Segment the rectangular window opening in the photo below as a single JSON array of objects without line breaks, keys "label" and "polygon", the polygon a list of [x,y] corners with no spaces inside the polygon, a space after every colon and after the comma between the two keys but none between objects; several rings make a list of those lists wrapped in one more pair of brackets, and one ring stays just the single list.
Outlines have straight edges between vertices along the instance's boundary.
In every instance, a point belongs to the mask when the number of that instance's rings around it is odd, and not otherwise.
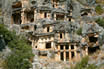
[{"label": "rectangular window opening", "polygon": [[51,31],[50,30],[50,27],[47,27],[47,32]]},{"label": "rectangular window opening", "polygon": [[64,20],[64,15],[62,14],[59,15],[58,13],[56,16],[56,20]]},{"label": "rectangular window opening", "polygon": [[64,48],[64,46],[62,45],[60,45],[61,50],[65,49]]},{"label": "rectangular window opening", "polygon": [[60,33],[60,37],[62,40],[62,33]]},{"label": "rectangular window opening", "polygon": [[71,21],[71,18],[69,18],[69,21]]},{"label": "rectangular window opening", "polygon": [[19,13],[15,13],[17,14],[12,14],[13,20],[15,25],[16,24],[21,24],[21,14]]},{"label": "rectangular window opening", "polygon": [[45,11],[44,16],[44,18],[47,18],[47,13]]},{"label": "rectangular window opening", "polygon": [[69,61],[69,52],[66,52],[66,61]]},{"label": "rectangular window opening", "polygon": [[46,57],[48,55],[46,54],[38,54],[41,56]]},{"label": "rectangular window opening", "polygon": [[74,52],[71,52],[71,58],[74,58],[75,55]]},{"label": "rectangular window opening", "polygon": [[47,43],[46,44],[46,49],[52,48],[51,47],[51,42]]},{"label": "rectangular window opening", "polygon": [[97,37],[91,36],[90,38],[89,36],[89,41],[92,42],[96,43],[98,39]]},{"label": "rectangular window opening", "polygon": [[64,46],[67,48],[65,49],[69,49],[69,45]]},{"label": "rectangular window opening", "polygon": [[71,45],[71,49],[74,49],[74,45]]},{"label": "rectangular window opening", "polygon": [[34,30],[38,29],[37,28],[36,24],[35,26],[34,24]]},{"label": "rectangular window opening", "polygon": [[64,60],[63,56],[64,58],[63,52],[61,52],[61,58],[62,62]]}]

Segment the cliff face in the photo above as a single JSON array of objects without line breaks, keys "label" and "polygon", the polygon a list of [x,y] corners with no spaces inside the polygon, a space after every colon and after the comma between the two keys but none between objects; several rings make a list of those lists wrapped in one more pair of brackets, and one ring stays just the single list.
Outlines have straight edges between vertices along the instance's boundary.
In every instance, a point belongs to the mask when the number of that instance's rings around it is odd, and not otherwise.
[{"label": "cliff face", "polygon": [[[34,69],[48,68],[49,69],[63,69],[66,67],[70,68],[69,64],[74,64],[83,57],[89,54],[90,58],[89,64],[95,64],[98,66],[104,63],[103,58],[104,58],[103,54],[104,38],[104,27],[103,23],[104,15],[104,7],[103,0],[102,1],[100,0],[2,0],[2,3],[4,3],[2,6],[3,20],[2,20],[7,27],[11,30],[15,30],[17,34],[23,34],[29,41],[32,46],[33,50],[33,52],[36,56],[34,57],[33,68]],[[3,44],[5,44],[3,39],[4,38],[0,39],[1,44],[0,44],[3,48],[5,45]],[[100,18],[102,20],[97,20]],[[97,56],[98,54],[99,52],[99,56]],[[92,59],[96,57],[96,59]],[[97,60],[96,61],[96,62],[93,61]],[[98,62],[102,61],[101,62],[101,63]],[[67,62],[69,61],[70,63]]]}]

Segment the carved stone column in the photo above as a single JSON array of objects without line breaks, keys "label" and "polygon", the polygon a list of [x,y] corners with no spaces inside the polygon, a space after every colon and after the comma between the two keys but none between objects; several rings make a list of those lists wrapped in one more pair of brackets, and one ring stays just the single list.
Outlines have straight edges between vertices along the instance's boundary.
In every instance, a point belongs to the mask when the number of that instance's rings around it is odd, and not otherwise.
[{"label": "carved stone column", "polygon": [[64,45],[64,61],[66,61],[66,50]]},{"label": "carved stone column", "polygon": [[71,61],[71,47],[69,43],[69,61]]},{"label": "carved stone column", "polygon": [[60,45],[58,45],[58,51],[59,61],[60,59]]}]

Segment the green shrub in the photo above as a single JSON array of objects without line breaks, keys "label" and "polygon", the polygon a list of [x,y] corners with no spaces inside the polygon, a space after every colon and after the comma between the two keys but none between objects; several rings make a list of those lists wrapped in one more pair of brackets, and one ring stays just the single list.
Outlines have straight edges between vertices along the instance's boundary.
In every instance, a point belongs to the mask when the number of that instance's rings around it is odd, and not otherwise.
[{"label": "green shrub", "polygon": [[98,26],[102,26],[104,29],[104,19],[99,18],[95,21],[100,25]]},{"label": "green shrub", "polygon": [[18,36],[14,33],[16,32],[12,32],[8,30],[4,27],[5,26],[0,24],[0,35],[3,35],[3,37],[6,43],[11,50],[12,51],[11,55],[7,57],[6,62],[5,69],[29,69],[32,65],[30,59],[31,61],[31,57],[32,59],[34,55],[32,53],[32,49],[31,45],[30,45],[26,42],[29,42],[24,38],[22,37],[21,39],[21,36]]},{"label": "green shrub", "polygon": [[85,68],[88,63],[88,56],[83,58],[82,59],[79,63],[76,64],[76,65],[74,69],[81,69]]},{"label": "green shrub", "polygon": [[82,59],[82,60],[75,65],[76,66],[71,69],[98,69],[96,68],[98,67],[93,64],[88,64],[89,57],[87,56],[83,58]]},{"label": "green shrub", "polygon": [[104,12],[104,11],[100,5],[98,5],[98,7],[97,5],[95,9],[96,13],[101,14]]},{"label": "green shrub", "polygon": [[85,69],[98,69],[98,67],[96,66],[97,65],[92,64],[88,65],[89,66]]},{"label": "green shrub", "polygon": [[79,28],[76,33],[79,35],[82,35],[82,28]]}]

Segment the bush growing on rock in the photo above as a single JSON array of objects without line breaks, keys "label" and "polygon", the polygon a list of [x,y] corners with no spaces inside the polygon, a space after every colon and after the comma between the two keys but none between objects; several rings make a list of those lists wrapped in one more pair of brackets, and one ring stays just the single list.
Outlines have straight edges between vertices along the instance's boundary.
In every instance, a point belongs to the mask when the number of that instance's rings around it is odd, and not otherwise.
[{"label": "bush growing on rock", "polygon": [[104,0],[96,0],[96,3],[100,4],[104,4]]},{"label": "bush growing on rock", "polygon": [[82,28],[79,28],[76,33],[79,35],[82,35]]},{"label": "bush growing on rock", "polygon": [[99,5],[97,6],[96,6],[95,10],[97,14],[102,14],[104,11],[100,5]]},{"label": "bush growing on rock", "polygon": [[22,36],[18,36],[13,32],[9,31],[4,27],[5,26],[0,24],[0,35],[3,35],[3,37],[5,41],[8,46],[12,51],[11,55],[7,57],[8,58],[4,61],[6,62],[5,68],[8,69],[28,69],[32,66],[31,63],[30,59],[34,56],[32,53],[32,47],[28,44],[26,39],[22,37],[23,38],[19,38]]},{"label": "bush growing on rock", "polygon": [[86,57],[82,58],[82,60],[75,65],[75,67],[70,68],[72,69],[97,69],[98,67],[96,65],[92,64],[88,64],[89,57],[87,55]]},{"label": "bush growing on rock", "polygon": [[98,25],[103,27],[104,29],[104,19],[99,18],[95,21],[99,24]]}]

